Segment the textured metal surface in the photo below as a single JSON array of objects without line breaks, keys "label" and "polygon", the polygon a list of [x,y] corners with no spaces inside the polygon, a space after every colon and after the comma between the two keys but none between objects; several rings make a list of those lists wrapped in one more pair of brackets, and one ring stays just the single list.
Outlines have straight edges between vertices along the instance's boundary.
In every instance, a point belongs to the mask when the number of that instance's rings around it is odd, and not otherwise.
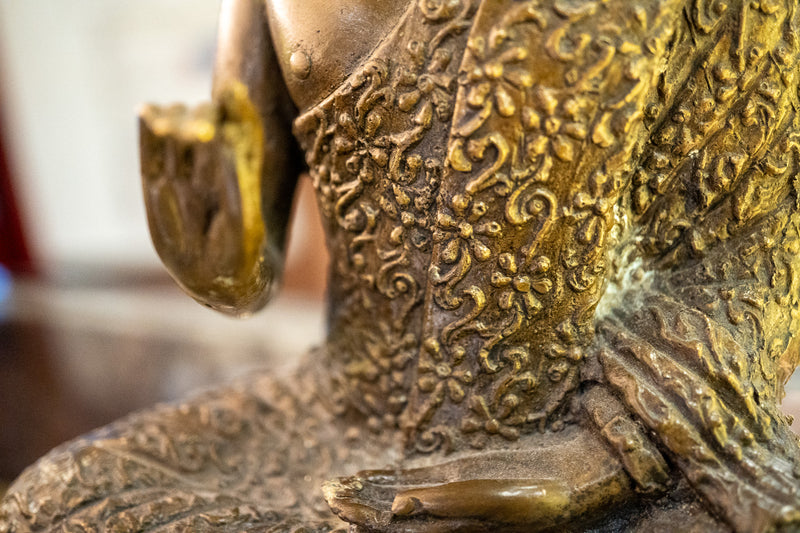
[{"label": "textured metal surface", "polygon": [[[145,413],[47,456],[13,486],[0,515],[48,527],[85,527],[127,517],[140,529],[180,526],[290,530],[303,522],[312,530],[345,527],[330,511],[359,531],[631,530],[744,531],[794,530],[800,522],[800,447],[779,407],[785,382],[797,366],[798,268],[798,6],[792,0],[540,1],[484,0],[414,0],[388,30],[377,25],[348,75],[329,91],[314,69],[334,77],[343,60],[308,51],[277,1],[263,18],[262,4],[232,1],[224,21],[234,21],[223,45],[213,107],[192,114],[148,108],[142,121],[145,189],[156,246],[175,278],[198,300],[233,313],[249,312],[262,305],[279,270],[286,197],[295,180],[288,117],[314,183],[331,251],[330,330],[326,343],[282,384],[263,378],[176,406]],[[354,22],[343,15],[370,7],[392,21],[397,7],[386,2],[319,2],[313,7],[331,12],[324,31],[330,41],[347,40]],[[278,27],[284,37],[272,52],[269,30]]]}]

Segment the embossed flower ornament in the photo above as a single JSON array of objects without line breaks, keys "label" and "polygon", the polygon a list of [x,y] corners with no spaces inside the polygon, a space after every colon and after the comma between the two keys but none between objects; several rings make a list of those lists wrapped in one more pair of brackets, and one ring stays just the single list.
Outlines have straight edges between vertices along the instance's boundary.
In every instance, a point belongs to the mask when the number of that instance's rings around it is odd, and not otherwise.
[{"label": "embossed flower ornament", "polygon": [[472,383],[472,375],[470,371],[457,369],[463,359],[465,351],[458,348],[454,349],[451,362],[446,362],[439,343],[434,339],[428,339],[423,345],[423,356],[420,360],[418,371],[421,375],[418,381],[421,390],[425,392],[433,392],[437,389],[446,390],[451,400],[457,403],[463,400],[465,396],[462,386]]},{"label": "embossed flower ornament", "polygon": [[429,211],[434,200],[431,191],[435,190],[438,185],[441,173],[441,169],[438,162],[432,159],[425,161],[418,155],[414,154],[404,158],[404,178],[414,182],[419,174],[424,173],[426,186],[416,189],[412,189],[394,181],[383,193],[378,199],[379,206],[388,216],[395,220],[396,224],[389,235],[389,242],[396,246],[402,245],[408,237],[413,245],[420,248],[429,242]]},{"label": "embossed flower ornament", "polygon": [[546,348],[544,352],[546,356],[550,361],[547,371],[547,375],[551,382],[556,383],[561,382],[571,371],[585,356],[585,350],[578,344],[579,334],[578,330],[569,319],[563,322],[556,327],[556,333],[557,339],[548,346]]},{"label": "embossed flower ornament", "polygon": [[407,402],[407,397],[403,389],[406,369],[415,356],[417,339],[413,333],[401,334],[396,333],[385,322],[379,322],[377,332],[365,341],[364,357],[357,358],[345,367],[345,373],[348,378],[373,384],[372,391],[364,390],[362,401],[373,412],[381,412],[385,413],[381,420],[372,417],[368,423],[373,430],[385,426],[394,426],[397,417]]},{"label": "embossed flower ornament", "polygon": [[363,138],[359,134],[360,130],[352,116],[348,113],[343,113],[338,118],[339,126],[343,134],[336,137],[334,147],[337,153],[342,156],[349,156],[345,162],[345,167],[350,175],[356,176],[364,183],[374,182],[376,175],[373,164],[384,168],[388,162],[388,153],[383,139],[374,139],[369,135]]},{"label": "embossed flower ornament", "polygon": [[515,114],[518,106],[516,102],[519,98],[522,91],[532,86],[533,78],[527,70],[513,67],[515,63],[519,63],[528,57],[528,50],[520,46],[513,46],[500,50],[500,44],[508,37],[502,32],[497,32],[490,37],[488,45],[483,38],[471,39],[468,45],[470,50],[477,60],[477,65],[467,73],[462,82],[469,86],[466,102],[469,106],[483,110],[478,116],[485,120],[495,107],[500,116],[509,117]]},{"label": "embossed flower ornament", "polygon": [[574,220],[578,223],[578,230],[576,236],[581,244],[587,244],[598,241],[603,239],[604,235],[605,226],[603,222],[608,215],[613,206],[609,201],[600,194],[592,195],[585,192],[577,192],[573,200],[573,207],[571,215]]},{"label": "embossed flower ornament", "polygon": [[[379,131],[384,122],[384,118],[392,102],[392,92],[388,87],[374,92],[371,98],[358,102],[353,112],[343,112],[338,115],[334,127],[335,135],[332,148],[336,154],[347,158],[344,165],[349,173],[365,183],[371,183],[377,177],[373,165],[384,168],[388,163],[388,142],[386,138],[379,135]],[[388,75],[388,67],[384,62],[374,61],[353,81],[354,89],[368,83],[379,86],[383,84]],[[344,110],[348,106],[343,102],[337,105]]]},{"label": "embossed flower ornament", "polygon": [[[506,394],[492,409],[483,396],[471,396],[469,403],[472,413],[462,421],[461,429],[465,433],[483,432],[490,435],[498,434],[508,440],[515,440],[519,438],[520,432],[518,426],[522,426],[526,421],[526,416],[515,413],[521,402],[520,398],[515,394]],[[477,446],[482,444],[480,437],[476,442]]]},{"label": "embossed flower ornament", "polygon": [[435,242],[442,242],[447,241],[442,250],[441,255],[443,262],[447,264],[452,264],[458,261],[463,246],[466,245],[472,252],[473,257],[479,261],[485,261],[491,258],[491,249],[477,236],[498,237],[501,233],[501,227],[498,222],[494,221],[478,223],[488,210],[488,206],[483,202],[473,202],[467,195],[457,195],[452,198],[451,205],[456,217],[444,212],[438,212],[436,222],[437,227],[433,235]]},{"label": "embossed flower ornament", "polygon": [[399,335],[390,330],[389,326],[384,323],[379,323],[380,337],[375,336],[365,342],[367,358],[360,359],[359,367],[351,364],[348,370],[357,369],[359,375],[370,381],[388,380],[383,388],[387,392],[394,387],[402,385],[403,379],[402,372],[414,357],[416,342],[416,337],[411,333]]},{"label": "embossed flower ornament", "polygon": [[422,411],[429,412],[441,405],[445,398],[449,398],[453,403],[459,403],[464,400],[466,393],[463,387],[472,383],[473,377],[471,371],[457,368],[462,363],[465,352],[462,347],[452,350],[451,361],[446,361],[442,350],[438,342],[434,339],[427,339],[423,346],[418,369],[419,375],[417,384],[422,392],[429,394],[427,405]]},{"label": "embossed flower ornament", "polygon": [[523,126],[528,133],[526,147],[528,156],[531,161],[535,161],[544,156],[543,166],[548,167],[553,163],[547,159],[555,156],[559,161],[568,162],[573,161],[576,149],[575,143],[584,141],[588,135],[588,128],[581,120],[585,105],[581,98],[571,97],[561,101],[556,90],[542,86],[536,86],[531,91],[531,98],[532,106],[525,106],[522,111]]},{"label": "embossed flower ornament", "polygon": [[498,295],[498,304],[501,309],[508,310],[516,305],[530,320],[543,306],[536,296],[548,294],[552,288],[552,281],[545,276],[551,266],[548,257],[540,256],[536,258],[531,266],[530,271],[533,277],[519,271],[514,255],[509,253],[502,253],[498,259],[500,270],[493,272],[491,282],[494,287],[502,289]]},{"label": "embossed flower ornament", "polygon": [[[455,77],[445,72],[453,56],[449,50],[441,48],[434,52],[430,63],[423,74],[419,75],[410,71],[407,67],[403,66],[398,68],[395,75],[397,91],[397,105],[400,110],[407,113],[417,108],[421,101],[431,100],[439,120],[447,120],[452,112],[452,95]],[[423,60],[424,54],[424,47],[420,45],[419,60]]]}]

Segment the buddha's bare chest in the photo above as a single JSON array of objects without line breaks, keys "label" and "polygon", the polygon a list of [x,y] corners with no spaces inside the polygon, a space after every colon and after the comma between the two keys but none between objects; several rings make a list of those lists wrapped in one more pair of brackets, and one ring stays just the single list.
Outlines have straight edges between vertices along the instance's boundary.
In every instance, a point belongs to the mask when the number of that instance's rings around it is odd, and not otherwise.
[{"label": "buddha's bare chest", "polygon": [[365,57],[390,33],[411,4],[413,0],[265,0],[271,34],[280,65],[290,93],[296,105],[302,110],[318,102],[338,87]]}]

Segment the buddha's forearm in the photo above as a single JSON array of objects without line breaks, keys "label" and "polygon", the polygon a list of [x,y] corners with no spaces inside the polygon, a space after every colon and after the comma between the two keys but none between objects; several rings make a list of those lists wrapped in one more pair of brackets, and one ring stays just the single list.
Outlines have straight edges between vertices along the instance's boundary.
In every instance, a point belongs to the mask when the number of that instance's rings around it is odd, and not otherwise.
[{"label": "buddha's forearm", "polygon": [[263,213],[267,225],[273,232],[271,237],[278,248],[282,249],[297,175],[302,167],[302,155],[292,134],[292,121],[296,113],[284,83],[266,17],[266,8],[263,0],[224,0],[222,4],[212,94],[214,101],[220,102],[229,98],[232,91],[245,87],[249,102],[257,113],[263,133],[262,149],[264,162],[260,184]]}]

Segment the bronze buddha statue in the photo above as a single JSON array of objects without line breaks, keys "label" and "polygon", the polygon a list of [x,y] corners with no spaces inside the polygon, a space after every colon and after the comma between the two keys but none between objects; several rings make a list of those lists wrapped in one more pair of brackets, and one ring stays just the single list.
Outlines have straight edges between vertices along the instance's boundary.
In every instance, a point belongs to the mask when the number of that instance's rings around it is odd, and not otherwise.
[{"label": "bronze buddha statue", "polygon": [[792,0],[229,0],[223,9],[212,105],[196,109],[147,107],[142,114],[142,169],[151,230],[157,250],[177,282],[199,302],[238,316],[260,309],[279,280],[291,195],[298,175],[307,169],[315,188],[331,254],[329,337],[288,376],[257,376],[189,400],[136,414],[55,450],[21,475],[0,506],[0,531],[190,530],[254,531],[450,531],[793,531],[800,528],[800,446],[779,406],[784,384],[798,364],[800,184],[799,6]]}]

